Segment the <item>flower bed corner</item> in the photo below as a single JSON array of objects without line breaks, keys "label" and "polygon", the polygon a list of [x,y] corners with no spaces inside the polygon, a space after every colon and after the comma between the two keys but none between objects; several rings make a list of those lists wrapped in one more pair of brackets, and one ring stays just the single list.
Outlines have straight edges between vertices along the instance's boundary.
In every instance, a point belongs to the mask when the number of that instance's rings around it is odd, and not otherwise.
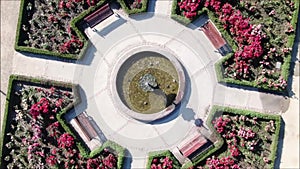
[{"label": "flower bed corner", "polygon": [[129,15],[142,13],[147,12],[148,6],[148,1],[150,0],[118,0],[118,1],[120,4],[123,10]]},{"label": "flower bed corner", "polygon": [[125,149],[110,141],[106,142],[99,148],[90,153],[85,145],[70,125],[63,118],[64,114],[74,107],[80,100],[76,85],[60,82],[15,75],[10,76],[8,89],[6,106],[4,116],[0,145],[0,168],[32,168],[36,167],[61,168],[74,168],[82,166],[86,168],[94,168],[100,165],[112,168],[119,168],[123,165],[124,153]]},{"label": "flower bed corner", "polygon": [[292,49],[295,39],[296,26],[298,18],[299,6],[299,0],[283,1],[232,1],[210,0],[175,0],[173,3],[172,14],[174,19],[186,25],[199,17],[199,14],[206,13],[211,21],[213,22],[232,48],[234,53],[229,54],[215,65],[218,81],[221,83],[225,83],[233,86],[238,85],[261,89],[268,92],[272,92],[282,94],[286,94],[288,86],[287,82],[289,77]]},{"label": "flower bed corner", "polygon": [[186,168],[220,168],[224,167],[235,168],[245,168],[249,167],[254,168],[275,168],[275,163],[277,151],[281,124],[281,117],[278,115],[263,114],[256,112],[245,110],[241,110],[227,107],[213,106],[211,113],[207,121],[207,124],[212,131],[218,134],[220,138],[224,141],[224,144],[217,149],[210,149],[204,156],[193,161],[193,165],[185,165]]},{"label": "flower bed corner", "polygon": [[69,59],[80,59],[84,56],[89,44],[88,38],[84,35],[83,30],[79,29],[79,24],[85,16],[99,8],[105,3],[110,0],[73,0],[75,1],[63,0],[55,1],[48,3],[37,0],[21,0],[19,13],[19,17],[17,25],[15,44],[15,51],[26,52],[36,54],[46,55],[54,57]]},{"label": "flower bed corner", "polygon": [[182,166],[172,153],[168,150],[165,151],[161,151],[151,152],[148,154],[148,158],[147,162],[146,169],[155,169],[164,168],[168,169],[175,168],[173,169],[179,168]]},{"label": "flower bed corner", "polygon": [[[205,8],[200,9],[203,4],[201,4],[201,1],[197,0],[194,1],[196,2],[192,2],[192,0],[182,0],[184,1],[178,0],[173,0],[171,11],[171,18],[180,23],[186,26],[187,25],[191,23],[199,17],[199,16],[208,12],[209,11]],[[188,18],[185,16],[185,12],[186,12],[190,13],[187,15],[192,16],[194,16]],[[187,3],[191,4],[192,5],[187,5]],[[184,3],[186,4],[183,4]]]}]

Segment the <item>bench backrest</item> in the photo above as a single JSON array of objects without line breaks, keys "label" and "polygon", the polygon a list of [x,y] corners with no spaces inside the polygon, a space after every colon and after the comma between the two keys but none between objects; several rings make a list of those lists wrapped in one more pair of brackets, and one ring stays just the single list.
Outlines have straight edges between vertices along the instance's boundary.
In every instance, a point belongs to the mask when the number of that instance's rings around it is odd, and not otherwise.
[{"label": "bench backrest", "polygon": [[178,148],[183,155],[183,156],[187,157],[191,155],[194,152],[204,145],[207,141],[205,137],[203,137],[200,133],[196,132],[197,133],[190,136],[192,137],[189,137],[182,142],[178,147]]},{"label": "bench backrest", "polygon": [[87,22],[88,26],[92,28],[113,14],[113,12],[110,7],[108,3],[104,5],[100,8],[95,11],[84,18],[84,21]]}]

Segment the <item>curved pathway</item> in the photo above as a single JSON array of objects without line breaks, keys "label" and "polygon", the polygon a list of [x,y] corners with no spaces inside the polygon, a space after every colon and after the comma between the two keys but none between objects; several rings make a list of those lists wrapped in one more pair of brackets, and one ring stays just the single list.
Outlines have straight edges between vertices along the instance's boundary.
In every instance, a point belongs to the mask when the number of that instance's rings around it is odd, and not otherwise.
[{"label": "curved pathway", "polygon": [[[131,168],[144,168],[146,163],[146,156],[148,151],[171,148],[177,145],[193,128],[194,118],[197,117],[205,118],[208,106],[215,104],[223,105],[272,113],[284,113],[287,109],[289,105],[289,99],[285,99],[280,96],[235,88],[231,88],[217,84],[214,69],[214,63],[222,57],[216,51],[201,31],[188,28],[183,26],[172,20],[167,16],[156,13],[166,13],[166,11],[160,11],[157,6],[155,9],[155,15],[147,14],[139,15],[129,18],[121,14],[121,18],[112,20],[112,24],[107,23],[104,28],[99,25],[99,31],[91,35],[91,45],[84,59],[74,63],[70,63],[25,56],[15,51],[13,57],[4,59],[11,65],[6,65],[5,70],[17,74],[71,82],[80,84],[81,88],[80,92],[82,99],[82,103],[76,107],[76,114],[86,110],[89,116],[91,116],[105,135],[107,139],[111,139],[127,148],[133,160]],[[139,46],[153,46],[160,47],[174,54],[186,69],[187,83],[186,94],[178,111],[168,118],[171,119],[152,124],[145,124],[131,119],[114,109],[114,105],[111,93],[110,83],[110,76],[112,72],[114,64],[122,54],[127,50]],[[289,113],[293,112],[297,106],[290,106]],[[282,118],[292,117],[288,114],[284,114]],[[6,92],[5,87],[1,86],[1,90]],[[293,100],[293,105],[300,103]],[[2,104],[5,97],[1,95]],[[291,125],[286,121],[286,127]],[[1,49],[4,42],[1,40]],[[4,111],[3,105],[0,112]],[[299,139],[299,132],[296,140]],[[287,146],[283,146],[285,151]],[[1,84],[4,83],[1,79]],[[285,166],[288,166],[286,161]],[[294,136],[294,134],[287,136]]]}]

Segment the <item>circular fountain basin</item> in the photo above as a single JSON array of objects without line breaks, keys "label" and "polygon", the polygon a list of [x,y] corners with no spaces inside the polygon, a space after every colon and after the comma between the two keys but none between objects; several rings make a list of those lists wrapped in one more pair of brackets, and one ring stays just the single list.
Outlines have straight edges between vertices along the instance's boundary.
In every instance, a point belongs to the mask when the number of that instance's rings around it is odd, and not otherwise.
[{"label": "circular fountain basin", "polygon": [[118,61],[112,72],[112,90],[115,106],[128,116],[141,121],[152,121],[166,116],[172,112],[183,97],[185,84],[185,79],[183,70],[178,60],[168,52],[159,48],[153,47],[140,47],[127,52],[127,53],[120,56]]}]

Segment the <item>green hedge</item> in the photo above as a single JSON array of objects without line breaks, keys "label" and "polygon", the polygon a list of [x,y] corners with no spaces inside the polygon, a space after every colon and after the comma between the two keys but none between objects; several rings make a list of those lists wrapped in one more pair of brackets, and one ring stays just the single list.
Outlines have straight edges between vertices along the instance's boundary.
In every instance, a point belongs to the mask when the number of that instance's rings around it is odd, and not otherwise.
[{"label": "green hedge", "polygon": [[83,58],[89,45],[89,42],[87,37],[78,29],[78,25],[82,20],[85,16],[93,12],[98,9],[104,4],[107,2],[110,2],[110,0],[100,0],[95,6],[91,7],[83,12],[78,16],[72,20],[70,24],[72,29],[74,30],[79,38],[83,43],[83,48],[82,48],[80,53],[78,54],[64,54],[57,52],[35,48],[20,45],[22,44],[20,37],[22,37],[24,33],[22,30],[22,26],[26,19],[26,17],[24,14],[28,0],[21,0],[19,12],[19,16],[17,26],[15,44],[15,49],[16,51],[33,53],[35,54],[46,55],[59,58],[72,59],[74,60]]},{"label": "green hedge", "polygon": [[61,111],[56,115],[57,119],[66,132],[70,133],[76,141],[76,145],[79,149],[80,153],[83,157],[88,158],[93,157],[99,154],[105,147],[109,147],[115,150],[118,155],[118,168],[122,168],[125,155],[125,149],[115,143],[110,141],[106,141],[102,146],[95,150],[91,152],[89,150],[85,144],[74,129],[69,124],[63,117],[67,112],[80,102],[80,98],[78,89],[78,85],[74,85],[74,84],[56,81],[39,78],[30,77],[18,75],[11,75],[9,79],[5,109],[2,127],[2,130],[0,142],[0,168],[4,168],[2,165],[2,160],[5,138],[5,134],[6,134],[10,124],[7,122],[11,107],[10,102],[14,85],[17,82],[31,83],[35,85],[43,85],[47,87],[53,86],[59,88],[65,88],[72,91],[74,94],[74,102],[70,104]]},{"label": "green hedge", "polygon": [[175,157],[169,150],[161,150],[163,151],[158,151],[150,152],[148,153],[148,157],[147,162],[146,169],[150,169],[151,167],[152,160],[155,158],[160,157],[166,156],[170,158],[173,162],[173,168],[180,168],[181,164],[180,163]]},{"label": "green hedge", "polygon": [[213,146],[202,152],[198,155],[197,159],[190,163],[185,164],[184,167],[186,168],[190,167],[194,165],[194,166],[206,159],[208,157],[215,153],[223,146],[224,142],[224,140],[219,133],[218,134],[213,126],[212,122],[216,117],[220,116],[224,112],[234,114],[243,115],[251,117],[255,117],[267,120],[273,120],[275,121],[276,129],[274,134],[275,136],[273,143],[272,141],[271,150],[271,155],[272,162],[269,166],[275,167],[275,163],[278,144],[280,132],[281,124],[281,118],[279,115],[263,114],[261,113],[248,110],[244,110],[227,107],[218,106],[214,105],[206,122],[206,123],[209,128],[218,138],[218,139],[217,143]]},{"label": "green hedge", "polygon": [[125,1],[127,0],[118,0],[118,1],[120,4],[122,8],[128,15],[142,13],[147,12],[148,8],[148,1],[150,0],[142,0],[142,7],[139,9],[133,8],[135,9],[130,9],[127,5]]}]

